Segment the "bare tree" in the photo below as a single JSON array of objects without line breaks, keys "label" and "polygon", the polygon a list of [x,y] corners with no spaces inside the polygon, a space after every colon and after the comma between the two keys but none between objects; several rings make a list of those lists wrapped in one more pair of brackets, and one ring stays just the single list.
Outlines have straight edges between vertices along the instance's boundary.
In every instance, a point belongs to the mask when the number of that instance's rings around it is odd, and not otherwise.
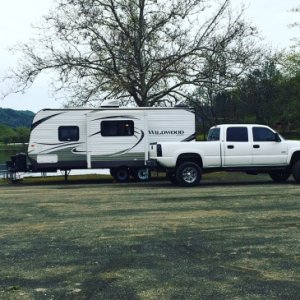
[{"label": "bare tree", "polygon": [[[291,8],[291,12],[298,13],[300,12],[300,6],[296,6],[298,7],[294,7],[292,10]],[[294,23],[290,24],[291,27],[300,27],[300,22],[292,22]]]},{"label": "bare tree", "polygon": [[[298,21],[296,21],[290,24],[289,25],[290,28],[298,28],[299,30],[300,26],[300,22]],[[299,48],[300,44],[300,40],[299,37],[296,37],[293,39],[295,42],[294,48]],[[295,13],[299,13],[300,11],[300,6],[298,6],[291,9],[291,12]]]},{"label": "bare tree", "polygon": [[33,41],[21,45],[19,49],[23,54],[23,59],[16,69],[10,71],[9,79],[13,79],[15,84],[11,92],[25,91],[42,72],[55,71],[55,91],[64,91],[76,105],[97,104],[106,98],[116,98],[134,102],[138,106],[166,105],[186,98],[189,93],[204,84],[236,77],[251,63],[256,52],[254,39],[257,31],[243,19],[243,8],[236,14],[231,9],[230,0],[212,1],[208,0],[57,0],[57,8],[47,15],[39,28],[39,34]]}]

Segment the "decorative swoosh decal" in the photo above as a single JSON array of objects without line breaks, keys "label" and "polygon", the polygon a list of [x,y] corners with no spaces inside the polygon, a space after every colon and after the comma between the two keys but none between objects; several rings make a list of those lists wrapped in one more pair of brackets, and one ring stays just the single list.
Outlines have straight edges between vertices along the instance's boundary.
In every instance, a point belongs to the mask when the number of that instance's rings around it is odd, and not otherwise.
[{"label": "decorative swoosh decal", "polygon": [[52,152],[50,151],[56,150],[63,149],[75,146],[77,146],[85,143],[80,142],[82,143],[72,143],[60,145],[49,149],[46,149],[40,152],[41,153],[46,153],[44,152],[48,153],[48,150],[50,154]]},{"label": "decorative swoosh decal", "polygon": [[43,143],[35,142],[35,144],[42,145],[53,146],[60,145],[64,145],[68,143]]},{"label": "decorative swoosh decal", "polygon": [[[46,149],[40,152],[41,153],[45,153],[43,152],[59,148],[65,146],[71,146],[69,145],[73,146],[74,144],[77,145],[84,144],[82,143],[72,143],[70,144],[69,142],[55,143],[41,143],[35,142],[35,144],[40,145],[50,146],[54,146],[56,147]],[[29,154],[33,152],[35,152],[35,149],[31,149],[33,150],[28,151],[28,155]]]},{"label": "decorative swoosh decal", "polygon": [[188,141],[186,142],[191,141],[192,141],[196,139],[196,133],[193,134],[185,139],[181,141],[183,142]]},{"label": "decorative swoosh decal", "polygon": [[140,119],[133,116],[128,115],[127,117],[127,115],[121,116],[117,115],[119,116],[100,117],[100,118],[93,119],[92,121],[100,120],[111,119],[119,118],[130,119]]},{"label": "decorative swoosh decal", "polygon": [[89,137],[91,137],[101,133],[101,131],[99,131],[93,134],[89,135]]},{"label": "decorative swoosh decal", "polygon": [[134,148],[143,140],[144,136],[145,136],[144,131],[140,130],[141,134],[141,137],[135,145],[129,148],[113,154],[110,156],[115,156],[126,153],[127,152],[128,152]]},{"label": "decorative swoosh decal", "polygon": [[77,153],[82,154],[82,153],[86,153],[86,151],[76,150],[78,149],[74,148],[70,151],[75,154]]},{"label": "decorative swoosh decal", "polygon": [[31,131],[41,124],[50,119],[58,115],[64,114],[64,112],[60,112],[62,113],[59,113],[43,118],[36,122],[31,125]]}]

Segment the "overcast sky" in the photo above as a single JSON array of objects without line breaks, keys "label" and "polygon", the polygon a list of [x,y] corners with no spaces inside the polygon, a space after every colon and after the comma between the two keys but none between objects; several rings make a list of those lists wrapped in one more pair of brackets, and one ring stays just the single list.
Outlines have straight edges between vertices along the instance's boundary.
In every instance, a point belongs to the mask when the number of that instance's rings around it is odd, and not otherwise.
[{"label": "overcast sky", "polygon": [[[49,9],[53,4],[54,0],[1,0],[0,21],[0,77],[4,76],[5,71],[8,67],[16,65],[16,57],[8,52],[8,48],[20,41],[27,41],[32,35],[33,31],[30,24],[35,24],[41,16],[47,13]],[[252,23],[258,27],[268,44],[277,49],[288,48],[292,45],[292,37],[300,37],[300,29],[288,29],[288,25],[296,21],[300,18],[300,14],[290,12],[291,9],[299,5],[300,0],[232,0],[233,6],[238,7],[245,2],[247,9],[247,16]],[[40,78],[25,94],[19,95],[10,95],[4,100],[0,100],[0,107],[17,109],[22,110],[31,110],[35,112],[43,108],[60,108],[63,103],[53,100],[50,93],[48,83],[46,78]]]}]

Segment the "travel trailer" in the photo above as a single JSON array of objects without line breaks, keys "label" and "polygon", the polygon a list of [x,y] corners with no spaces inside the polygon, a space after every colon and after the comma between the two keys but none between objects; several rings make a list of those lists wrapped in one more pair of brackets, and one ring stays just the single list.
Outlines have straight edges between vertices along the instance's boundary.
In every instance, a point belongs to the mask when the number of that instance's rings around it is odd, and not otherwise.
[{"label": "travel trailer", "polygon": [[149,171],[146,166],[149,144],[160,142],[179,141],[195,141],[195,115],[193,109],[186,107],[158,108],[130,108],[108,107],[104,106],[97,109],[44,109],[38,112],[33,120],[27,154],[17,154],[8,165],[9,171],[52,172],[59,170],[67,172],[73,169],[110,169],[111,174],[118,182],[127,181],[130,175],[139,180],[147,180],[149,176]]}]

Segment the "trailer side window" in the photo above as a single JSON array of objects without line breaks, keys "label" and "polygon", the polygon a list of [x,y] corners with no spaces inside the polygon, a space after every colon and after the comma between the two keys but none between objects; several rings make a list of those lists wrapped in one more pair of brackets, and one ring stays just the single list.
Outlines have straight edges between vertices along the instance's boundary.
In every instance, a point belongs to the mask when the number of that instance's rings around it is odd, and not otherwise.
[{"label": "trailer side window", "polygon": [[79,139],[79,127],[77,126],[60,126],[58,129],[59,142],[60,141],[78,141]]},{"label": "trailer side window", "polygon": [[102,121],[101,124],[101,135],[104,136],[130,136],[134,135],[134,122],[130,120],[121,120],[123,121],[117,120],[119,121]]},{"label": "trailer side window", "polygon": [[227,129],[227,141],[230,142],[248,142],[248,132],[247,127],[230,127],[228,128]]}]

